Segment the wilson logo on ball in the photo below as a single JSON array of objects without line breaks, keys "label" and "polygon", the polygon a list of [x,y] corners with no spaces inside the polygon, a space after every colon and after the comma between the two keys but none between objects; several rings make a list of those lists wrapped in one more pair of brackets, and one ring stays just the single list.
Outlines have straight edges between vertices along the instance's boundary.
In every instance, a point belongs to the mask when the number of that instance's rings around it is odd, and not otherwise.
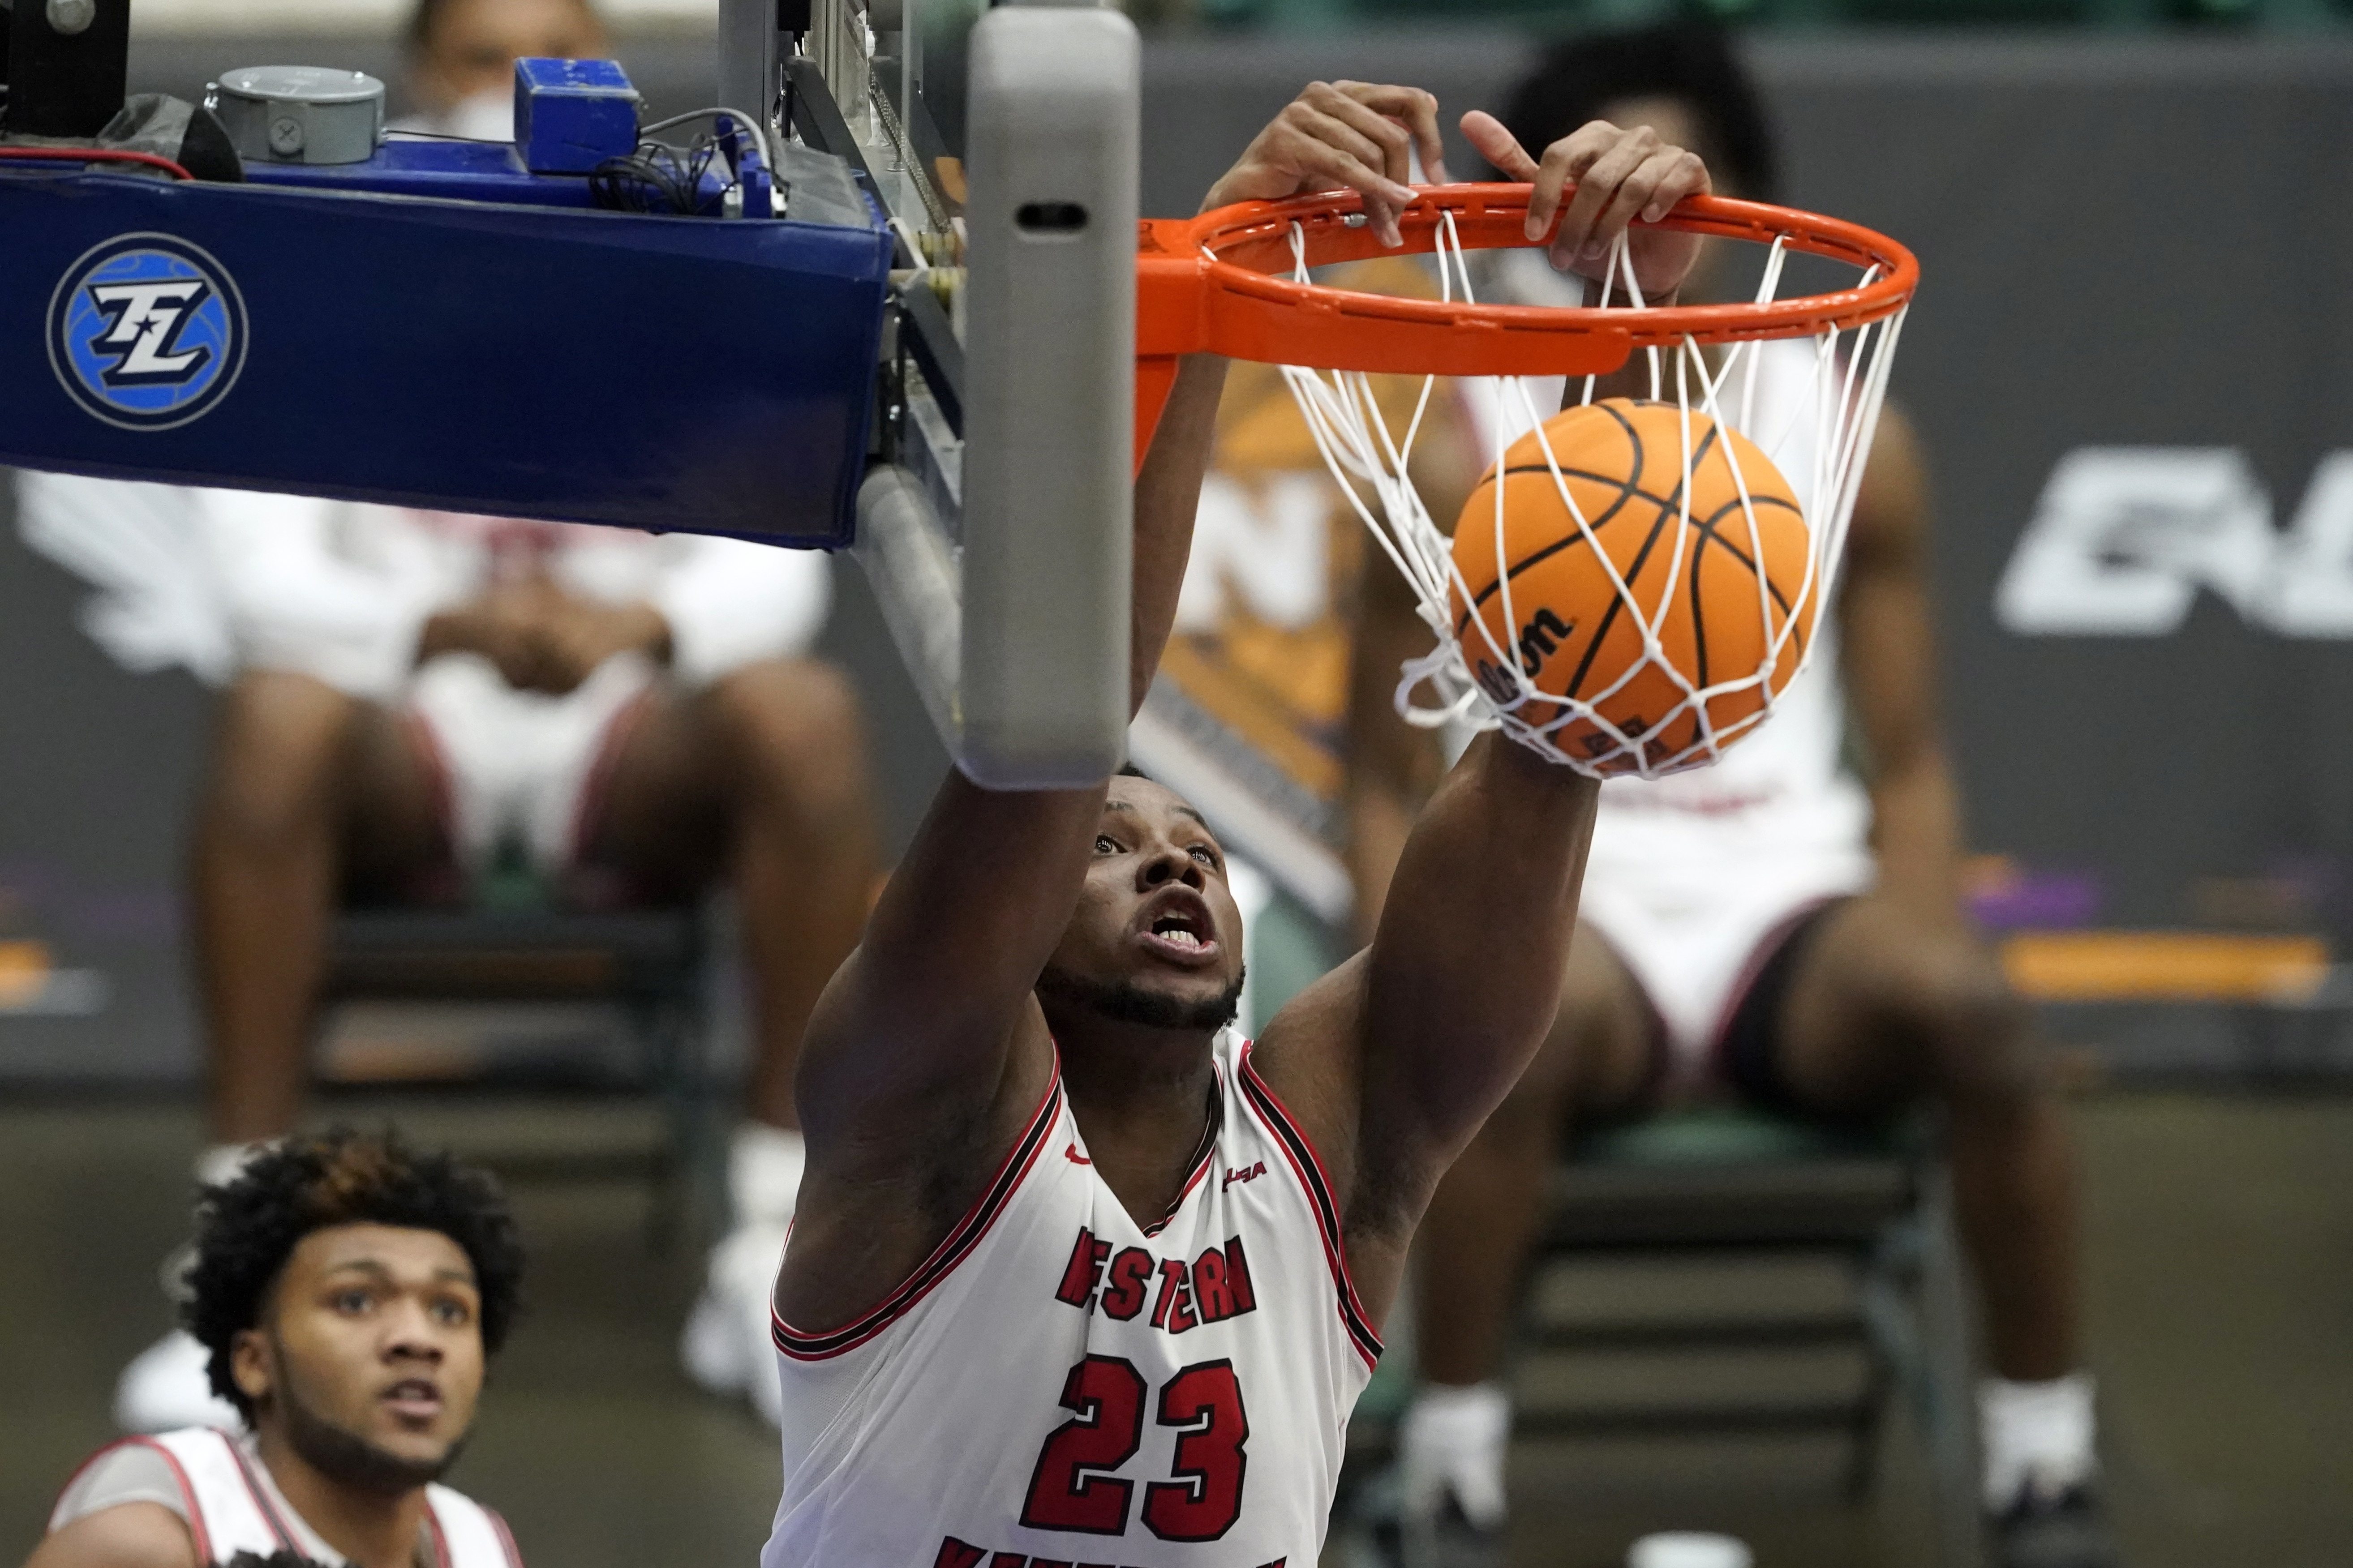
[{"label": "wilson logo on ball", "polygon": [[1566,410],[1511,445],[1463,506],[1453,534],[1452,626],[1477,681],[1493,702],[1548,734],[1554,747],[1614,773],[1637,772],[1643,756],[1709,759],[1753,728],[1800,665],[1822,598],[1810,571],[1811,537],[1789,482],[1750,439],[1704,414],[1662,403],[1614,398]]},{"label": "wilson logo on ball", "polygon": [[115,237],[86,252],[68,269],[52,296],[47,315],[48,358],[62,387],[88,414],[110,425],[132,430],[164,430],[185,425],[210,411],[231,391],[242,368],[248,335],[245,306],[233,279],[216,258],[194,245],[163,234],[135,233]]}]

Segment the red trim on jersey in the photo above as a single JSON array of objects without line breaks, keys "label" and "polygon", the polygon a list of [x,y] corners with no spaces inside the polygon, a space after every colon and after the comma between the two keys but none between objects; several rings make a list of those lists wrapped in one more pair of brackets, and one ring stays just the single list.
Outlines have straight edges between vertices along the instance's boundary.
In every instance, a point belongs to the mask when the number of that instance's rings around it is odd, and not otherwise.
[{"label": "red trim on jersey", "polygon": [[283,1550],[299,1556],[305,1555],[294,1533],[268,1496],[268,1490],[255,1477],[246,1457],[233,1438],[223,1433],[221,1436],[252,1501]]},{"label": "red trim on jersey", "polygon": [[428,1500],[425,1520],[427,1538],[431,1546],[436,1568],[452,1568],[452,1561],[446,1536],[438,1516],[438,1511],[431,1507]]},{"label": "red trim on jersey", "polygon": [[1375,1365],[1383,1351],[1383,1342],[1365,1312],[1347,1268],[1339,1211],[1320,1160],[1313,1145],[1281,1100],[1259,1075],[1250,1060],[1252,1043],[1245,1041],[1240,1056],[1240,1081],[1245,1099],[1270,1130],[1308,1196],[1335,1284],[1340,1316],[1358,1353],[1369,1369]]},{"label": "red trim on jersey", "polygon": [[191,1533],[200,1564],[212,1564],[214,1557],[200,1505],[185,1470],[176,1456],[166,1447],[147,1436],[131,1436],[110,1442],[89,1457],[69,1476],[49,1512],[54,1520],[58,1506],[83,1475],[107,1457],[124,1447],[140,1447],[153,1449],[164,1458],[181,1494],[185,1511],[184,1521]]},{"label": "red trim on jersey", "polygon": [[913,1307],[955,1268],[987,1234],[1046,1145],[1061,1105],[1061,1084],[1058,1056],[1046,1091],[1027,1129],[1003,1159],[994,1177],[955,1227],[906,1280],[872,1310],[839,1329],[816,1335],[787,1324],[771,1304],[771,1337],[780,1352],[796,1360],[813,1361],[839,1356],[875,1337]]},{"label": "red trim on jersey", "polygon": [[428,773],[438,823],[448,844],[454,847],[458,833],[455,783],[447,752],[430,720],[413,707],[403,711],[405,725]]},{"label": "red trim on jersey", "polygon": [[1176,1216],[1191,1193],[1215,1167],[1219,1136],[1222,1130],[1224,1093],[1222,1070],[1216,1070],[1216,1091],[1206,1123],[1198,1158],[1191,1173],[1180,1192],[1158,1220],[1142,1230],[1146,1239],[1158,1236]]},{"label": "red trim on jersey", "polygon": [[1832,894],[1808,900],[1796,906],[1752,946],[1707,1037],[1705,1055],[1708,1063],[1720,1068],[1728,1044],[1728,1032],[1763,972],[1800,924],[1825,906],[1847,895]]},{"label": "red trim on jersey", "polygon": [[493,1527],[510,1568],[522,1568],[522,1561],[510,1528],[502,1515],[480,1503],[476,1504],[489,1519]]},{"label": "red trim on jersey", "polygon": [[655,694],[650,686],[629,699],[602,726],[595,753],[574,807],[565,839],[568,859],[575,864],[586,858],[590,837],[601,817],[622,751],[649,711]]}]

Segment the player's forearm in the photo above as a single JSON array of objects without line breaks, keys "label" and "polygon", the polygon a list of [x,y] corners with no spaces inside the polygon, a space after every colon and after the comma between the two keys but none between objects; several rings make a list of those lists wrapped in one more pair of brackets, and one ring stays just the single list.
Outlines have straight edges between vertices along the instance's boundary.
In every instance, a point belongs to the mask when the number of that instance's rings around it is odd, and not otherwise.
[{"label": "player's forearm", "polygon": [[1960,909],[1959,867],[1962,841],[1958,791],[1948,763],[1941,748],[1928,747],[1882,771],[1873,788],[1873,834],[1882,890],[1925,917],[1939,921],[1956,918]]},{"label": "player's forearm", "polygon": [[1515,1082],[1555,1019],[1594,816],[1599,784],[1495,734],[1483,736],[1433,797],[1401,857],[1370,958],[1367,1003],[1366,1104],[1412,1120],[1399,1133],[1417,1136],[1428,1151],[1450,1159]]},{"label": "player's forearm", "polygon": [[992,791],[951,769],[907,852],[871,914],[861,944],[828,992],[811,1023],[799,1076],[802,1118],[813,1135],[828,1134],[846,1119],[871,1119],[879,1106],[923,1104],[994,1091],[1014,1029],[1036,981],[1069,923],[1091,852],[1090,828],[1101,814],[1105,790]]},{"label": "player's forearm", "polygon": [[1350,934],[1356,946],[1369,945],[1375,935],[1397,868],[1417,816],[1417,809],[1398,792],[1379,783],[1360,778],[1352,780],[1346,796],[1347,840],[1345,852],[1355,898],[1350,912]]},{"label": "player's forearm", "polygon": [[1218,405],[1228,365],[1221,357],[1204,354],[1184,358],[1137,481],[1134,504],[1134,554],[1131,658],[1131,713],[1142,707],[1169,637],[1189,553],[1201,489],[1211,458]]}]

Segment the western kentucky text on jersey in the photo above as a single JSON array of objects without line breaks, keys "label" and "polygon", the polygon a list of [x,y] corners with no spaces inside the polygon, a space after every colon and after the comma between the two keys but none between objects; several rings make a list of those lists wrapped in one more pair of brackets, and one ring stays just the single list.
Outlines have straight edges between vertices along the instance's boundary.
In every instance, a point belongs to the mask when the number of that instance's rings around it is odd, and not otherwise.
[{"label": "western kentucky text on jersey", "polygon": [[[1189,1264],[1180,1258],[1156,1260],[1145,1247],[1125,1247],[1113,1258],[1111,1245],[1082,1227],[1055,1299],[1086,1311],[1099,1307],[1107,1317],[1124,1321],[1134,1318],[1152,1300],[1151,1325],[1178,1334],[1202,1323],[1219,1322],[1256,1310],[1256,1300],[1241,1238],[1234,1235],[1220,1247],[1208,1247]],[[1156,1271],[1157,1290],[1151,1285]]]},{"label": "western kentucky text on jersey", "polygon": [[[1113,1563],[1074,1563],[1070,1560],[1030,1557],[1017,1552],[990,1552],[951,1536],[944,1540],[932,1568],[981,1568],[985,1561],[986,1568],[1117,1568]],[[1260,1568],[1286,1568],[1287,1556],[1264,1564]]]}]

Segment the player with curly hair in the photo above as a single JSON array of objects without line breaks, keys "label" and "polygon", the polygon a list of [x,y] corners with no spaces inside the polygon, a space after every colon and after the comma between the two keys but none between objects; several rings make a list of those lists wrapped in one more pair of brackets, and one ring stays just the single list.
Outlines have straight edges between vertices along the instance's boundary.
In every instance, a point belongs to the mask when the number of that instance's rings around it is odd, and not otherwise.
[{"label": "player with curly hair", "polygon": [[121,1440],[93,1456],[69,1482],[26,1568],[206,1568],[217,1563],[297,1562],[334,1568],[521,1568],[510,1531],[496,1513],[437,1483],[464,1447],[491,1358],[501,1347],[517,1314],[524,1254],[503,1196],[491,1175],[440,1153],[412,1152],[396,1137],[343,1131],[287,1139],[253,1159],[235,1180],[204,1190],[184,1325],[206,1352],[211,1385],[243,1418],[241,1433],[200,1427]]}]

